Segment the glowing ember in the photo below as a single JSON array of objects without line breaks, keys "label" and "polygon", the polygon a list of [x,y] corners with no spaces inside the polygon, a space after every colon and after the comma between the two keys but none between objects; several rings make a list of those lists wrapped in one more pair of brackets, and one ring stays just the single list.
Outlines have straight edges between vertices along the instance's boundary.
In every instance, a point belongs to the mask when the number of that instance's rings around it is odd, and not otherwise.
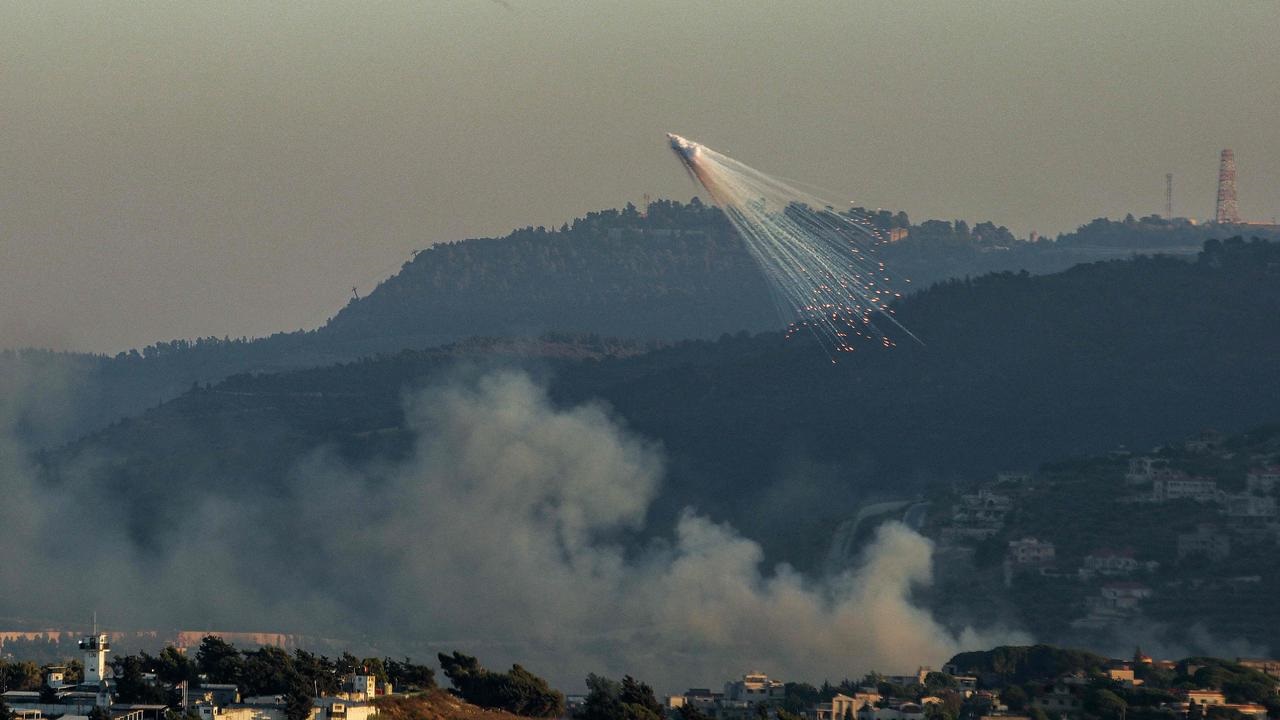
[{"label": "glowing ember", "polygon": [[724,211],[764,273],[781,314],[795,320],[789,325],[788,336],[807,327],[835,359],[836,353],[853,351],[858,341],[870,341],[891,348],[894,341],[872,321],[878,315],[915,340],[920,341],[895,319],[889,303],[900,295],[889,288],[885,265],[873,258],[875,246],[886,241],[881,232],[862,218],[836,212],[824,201],[695,142],[674,134],[667,134],[672,149],[692,177],[707,190],[712,200]]}]

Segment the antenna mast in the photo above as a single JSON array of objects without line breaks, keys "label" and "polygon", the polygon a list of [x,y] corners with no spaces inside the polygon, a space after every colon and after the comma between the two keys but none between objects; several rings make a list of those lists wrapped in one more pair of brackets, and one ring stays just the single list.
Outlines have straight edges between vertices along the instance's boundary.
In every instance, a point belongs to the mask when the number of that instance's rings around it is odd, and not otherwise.
[{"label": "antenna mast", "polygon": [[1240,223],[1237,200],[1236,185],[1236,165],[1233,150],[1229,149],[1221,150],[1215,221],[1219,224],[1236,224]]}]

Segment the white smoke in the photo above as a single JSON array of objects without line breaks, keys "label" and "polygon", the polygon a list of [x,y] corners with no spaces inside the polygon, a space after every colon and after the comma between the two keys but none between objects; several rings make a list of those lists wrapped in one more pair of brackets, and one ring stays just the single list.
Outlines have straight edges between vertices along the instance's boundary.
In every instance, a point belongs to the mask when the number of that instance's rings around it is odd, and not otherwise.
[{"label": "white smoke", "polygon": [[[33,562],[0,570],[5,588],[22,588],[29,602],[64,612],[90,609],[139,625],[303,629],[336,637],[395,638],[387,647],[461,649],[494,666],[517,661],[572,691],[588,672],[638,675],[664,689],[713,684],[753,668],[792,680],[853,677],[870,670],[905,671],[942,662],[955,652],[1026,640],[1008,631],[951,633],[910,600],[912,589],[931,582],[931,544],[898,523],[882,527],[859,567],[836,577],[810,581],[785,565],[766,569],[759,544],[688,509],[666,542],[637,543],[664,472],[660,449],[629,434],[599,405],[559,409],[523,374],[501,373],[430,389],[409,400],[407,417],[417,445],[408,461],[351,467],[322,452],[294,470],[285,493],[209,498],[190,510],[190,523],[168,535],[162,547],[141,546],[130,538],[121,519],[97,525],[90,541],[66,519],[87,516],[78,506],[102,491],[91,487],[66,487],[54,502],[34,491],[28,467],[5,464],[1,490],[31,512],[1,511],[0,540]],[[68,553],[47,546],[59,533],[78,549]],[[790,515],[776,522],[804,522]]]}]

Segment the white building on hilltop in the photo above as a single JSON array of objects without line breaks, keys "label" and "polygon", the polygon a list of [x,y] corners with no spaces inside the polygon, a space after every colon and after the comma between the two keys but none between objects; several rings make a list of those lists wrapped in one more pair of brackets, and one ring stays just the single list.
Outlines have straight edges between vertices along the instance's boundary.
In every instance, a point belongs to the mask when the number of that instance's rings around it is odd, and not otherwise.
[{"label": "white building on hilltop", "polygon": [[744,674],[743,679],[726,683],[724,687],[724,700],[731,702],[744,702],[752,705],[766,701],[782,702],[785,698],[785,682],[772,680],[767,675],[757,672]]}]

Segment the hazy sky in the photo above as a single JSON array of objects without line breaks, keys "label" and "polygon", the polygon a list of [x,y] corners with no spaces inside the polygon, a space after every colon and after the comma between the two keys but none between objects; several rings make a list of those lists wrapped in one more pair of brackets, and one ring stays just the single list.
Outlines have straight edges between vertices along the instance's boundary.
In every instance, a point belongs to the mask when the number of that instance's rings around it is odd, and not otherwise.
[{"label": "hazy sky", "polygon": [[665,131],[678,131],[766,171],[831,189],[829,199],[906,210],[914,217],[992,219],[1018,232],[1057,233],[1098,216],[1162,211],[1165,172],[1175,172],[1175,212],[1200,217],[1211,214],[1219,149],[1232,146],[1238,157],[1241,214],[1267,221],[1280,210],[1280,1],[1221,2],[873,2],[662,0],[624,2],[453,0],[375,3],[4,3],[0,17],[0,347],[31,344],[108,351],[175,337],[252,335],[319,325],[345,302],[355,284],[365,293],[418,249],[435,242],[504,233],[515,226],[557,224],[585,211],[640,201],[641,194],[687,198],[694,190],[663,144]]}]

